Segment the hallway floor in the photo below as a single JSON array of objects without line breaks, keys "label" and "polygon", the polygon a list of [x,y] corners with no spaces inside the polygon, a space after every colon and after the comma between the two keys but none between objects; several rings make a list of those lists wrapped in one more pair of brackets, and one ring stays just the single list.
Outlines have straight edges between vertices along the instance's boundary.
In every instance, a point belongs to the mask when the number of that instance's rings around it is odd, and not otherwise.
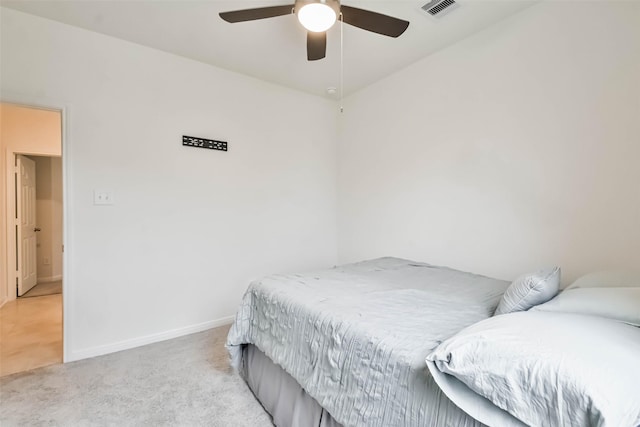
[{"label": "hallway floor", "polygon": [[48,295],[58,294],[62,293],[62,280],[51,282],[39,283],[19,298],[23,298],[38,297]]},{"label": "hallway floor", "polygon": [[0,376],[58,363],[62,363],[62,294],[51,295],[29,298],[23,298],[8,302],[0,309]]}]

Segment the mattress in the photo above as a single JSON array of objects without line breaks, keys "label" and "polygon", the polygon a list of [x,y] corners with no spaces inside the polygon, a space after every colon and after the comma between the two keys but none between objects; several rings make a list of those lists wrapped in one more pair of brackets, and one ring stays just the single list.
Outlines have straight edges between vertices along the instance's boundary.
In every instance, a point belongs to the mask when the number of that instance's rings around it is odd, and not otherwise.
[{"label": "mattress", "polygon": [[478,426],[482,425],[457,408],[443,393],[434,381],[427,368],[425,358],[439,343],[465,327],[492,315],[502,294],[508,286],[508,282],[437,266],[395,258],[382,258],[310,273],[273,275],[252,283],[244,296],[227,341],[233,364],[238,369],[242,364],[242,345],[253,344],[289,375],[340,424],[347,426]]}]

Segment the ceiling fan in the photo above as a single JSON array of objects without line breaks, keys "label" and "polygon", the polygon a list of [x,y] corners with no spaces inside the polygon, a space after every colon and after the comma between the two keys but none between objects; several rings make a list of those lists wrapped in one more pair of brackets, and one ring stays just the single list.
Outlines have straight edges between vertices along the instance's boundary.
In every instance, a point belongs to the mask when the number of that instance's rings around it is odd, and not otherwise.
[{"label": "ceiling fan", "polygon": [[407,29],[409,22],[404,20],[367,10],[341,5],[339,0],[295,0],[294,5],[286,5],[256,8],[225,12],[219,14],[222,19],[230,23],[242,22],[269,18],[291,14],[296,14],[300,22],[307,30],[307,60],[312,61],[322,59],[326,54],[326,31],[331,28],[337,19],[342,19],[343,22],[362,29],[395,38],[399,36]]}]

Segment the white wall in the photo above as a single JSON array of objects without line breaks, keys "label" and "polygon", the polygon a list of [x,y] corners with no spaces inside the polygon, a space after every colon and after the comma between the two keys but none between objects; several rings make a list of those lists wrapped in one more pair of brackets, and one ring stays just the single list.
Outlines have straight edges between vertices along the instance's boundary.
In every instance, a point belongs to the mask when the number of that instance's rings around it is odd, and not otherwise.
[{"label": "white wall", "polygon": [[[330,102],[161,52],[2,8],[1,89],[3,98],[66,106],[68,142],[64,153],[67,184],[69,239],[64,243],[69,261],[66,329],[67,360],[132,346],[213,325],[233,314],[249,280],[267,273],[329,266],[336,261],[336,210],[339,224],[339,259],[343,262],[385,255],[402,256],[506,278],[545,264],[561,264],[567,279],[592,269],[640,265],[640,171],[636,166],[640,153],[640,16],[637,3],[544,2],[434,55],[348,98],[340,125],[339,152],[336,148],[335,106]],[[230,141],[229,153],[180,147],[183,133]],[[101,208],[92,204],[93,189],[113,191],[116,205]],[[336,207],[336,174],[339,193]]]},{"label": "white wall", "polygon": [[14,173],[15,153],[32,154],[40,154],[54,156],[61,156],[61,115],[59,111],[52,111],[40,109],[26,108],[22,106],[5,103],[0,103],[0,210],[1,214],[0,219],[0,304],[15,298],[15,270],[7,267],[15,264],[15,233],[15,229],[7,226],[7,219],[15,216],[14,207]]},{"label": "white wall", "polygon": [[[328,101],[148,48],[10,10],[2,9],[1,96],[45,103],[63,103],[67,108],[67,142],[64,153],[69,232],[65,247],[69,268],[65,273],[65,323],[67,360],[108,352],[222,323],[234,314],[250,279],[274,272],[326,267],[336,262],[335,207],[335,106]],[[229,141],[228,153],[180,146],[182,134]],[[114,192],[114,206],[93,206],[94,189]]]},{"label": "white wall", "polygon": [[38,284],[62,279],[62,190],[61,157],[30,156],[36,162],[36,226],[41,229],[37,234],[37,270]]},{"label": "white wall", "polygon": [[543,2],[431,56],[346,99],[339,150],[339,260],[343,262],[385,255],[397,255],[508,279],[539,266],[557,264],[563,267],[565,283],[586,271],[609,268],[637,268],[640,264],[640,43],[640,2]]}]

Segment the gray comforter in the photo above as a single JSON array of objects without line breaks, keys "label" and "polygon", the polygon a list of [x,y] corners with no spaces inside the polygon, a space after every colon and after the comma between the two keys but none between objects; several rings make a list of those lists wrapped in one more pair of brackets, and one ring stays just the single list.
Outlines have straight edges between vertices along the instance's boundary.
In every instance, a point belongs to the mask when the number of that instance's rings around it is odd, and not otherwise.
[{"label": "gray comforter", "polygon": [[246,293],[229,334],[227,344],[234,366],[240,366],[241,344],[254,344],[286,371],[339,422],[346,426],[475,426],[480,424],[453,405],[434,382],[425,364],[425,358],[439,343],[469,325],[491,316],[502,294],[508,286],[507,282],[441,267],[394,258],[381,258],[313,273],[273,275],[252,283]]}]

